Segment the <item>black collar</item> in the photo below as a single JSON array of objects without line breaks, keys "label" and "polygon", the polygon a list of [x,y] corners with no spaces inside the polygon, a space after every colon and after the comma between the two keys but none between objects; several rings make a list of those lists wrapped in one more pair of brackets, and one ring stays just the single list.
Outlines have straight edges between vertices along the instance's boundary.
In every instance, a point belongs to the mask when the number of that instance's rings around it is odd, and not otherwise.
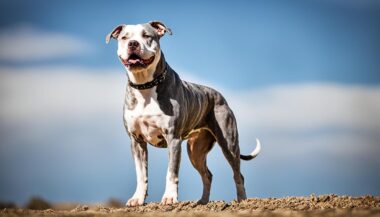
[{"label": "black collar", "polygon": [[167,73],[167,68],[164,69],[166,70],[151,81],[143,84],[135,84],[129,80],[128,81],[129,86],[133,87],[132,88],[140,90],[149,89],[155,86],[156,86],[165,80]]}]

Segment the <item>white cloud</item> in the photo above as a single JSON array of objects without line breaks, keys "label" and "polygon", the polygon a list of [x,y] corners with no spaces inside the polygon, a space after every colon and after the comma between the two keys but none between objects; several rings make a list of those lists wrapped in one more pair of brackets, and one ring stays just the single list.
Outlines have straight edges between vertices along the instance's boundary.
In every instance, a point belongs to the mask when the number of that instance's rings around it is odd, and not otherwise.
[{"label": "white cloud", "polygon": [[2,116],[3,121],[15,122],[36,121],[50,121],[65,120],[78,121],[78,118],[87,118],[102,114],[117,114],[121,115],[126,77],[125,73],[122,69],[118,70],[99,70],[70,67],[38,67],[34,68],[17,69],[7,68],[0,68],[0,76],[1,92],[0,99],[2,106],[0,109],[0,117]]},{"label": "white cloud", "polygon": [[12,28],[4,29],[0,29],[0,59],[8,61],[26,61],[47,60],[81,54],[88,52],[92,50],[91,46],[86,42],[74,36],[56,32],[50,32],[42,30],[29,26],[18,26]]},{"label": "white cloud", "polygon": [[226,95],[235,112],[238,119],[244,127],[250,127],[255,126],[268,129],[292,130],[302,130],[319,129],[327,127],[346,129],[346,128],[357,129],[373,129],[380,130],[380,87],[352,86],[348,85],[328,84],[303,84],[301,85],[290,85],[271,87],[256,91],[236,92],[230,92],[226,91]]},{"label": "white cloud", "polygon": [[[216,88],[226,97],[238,120],[238,128],[250,128],[281,131],[285,132],[328,128],[351,129],[380,130],[380,87],[372,87],[331,84],[301,84],[270,87],[258,90],[236,91],[227,90],[222,88]],[[0,116],[13,121],[62,119],[88,117],[101,114],[121,114],[126,77],[122,69],[96,71],[91,69],[68,67],[38,67],[21,69],[0,68],[1,84],[1,100],[2,104]],[[188,78],[192,81],[199,82],[197,78],[188,73],[181,73],[182,77]]]}]

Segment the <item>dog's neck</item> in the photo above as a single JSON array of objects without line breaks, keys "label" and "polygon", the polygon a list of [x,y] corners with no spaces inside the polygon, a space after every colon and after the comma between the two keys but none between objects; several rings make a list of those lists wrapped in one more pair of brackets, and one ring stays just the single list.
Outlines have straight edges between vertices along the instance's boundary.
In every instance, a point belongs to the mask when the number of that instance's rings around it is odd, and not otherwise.
[{"label": "dog's neck", "polygon": [[165,60],[164,54],[161,52],[160,51],[158,63],[157,62],[156,67],[148,67],[148,68],[137,72],[133,72],[127,69],[127,73],[128,75],[129,81],[135,84],[145,84],[145,83],[153,81],[156,77],[164,72],[167,66],[166,67],[167,64]]}]

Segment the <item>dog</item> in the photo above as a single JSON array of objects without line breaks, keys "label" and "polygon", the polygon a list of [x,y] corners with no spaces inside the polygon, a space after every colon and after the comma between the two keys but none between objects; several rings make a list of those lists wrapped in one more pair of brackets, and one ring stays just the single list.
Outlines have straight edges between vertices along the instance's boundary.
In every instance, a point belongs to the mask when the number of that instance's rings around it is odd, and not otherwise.
[{"label": "dog", "polygon": [[249,155],[241,155],[239,149],[237,124],[233,113],[223,96],[212,88],[188,82],[181,80],[179,76],[166,61],[160,46],[160,38],[167,34],[172,34],[171,30],[163,23],[159,21],[152,21],[147,23],[134,25],[127,25],[123,24],[116,27],[105,37],[107,45],[111,39],[116,39],[118,43],[117,54],[128,75],[124,107],[124,124],[131,140],[131,147],[136,170],[137,184],[136,191],[126,204],[128,206],[134,206],[143,205],[147,195],[148,183],[148,161],[147,144],[162,148],[168,148],[169,156],[169,161],[166,179],[166,187],[161,203],[170,204],[178,202],[178,177],[181,153],[181,144],[183,140],[187,140],[187,151],[192,164],[199,173],[203,183],[203,196],[198,200],[198,204],[207,204],[209,199],[212,175],[206,164],[206,158],[208,153],[212,148],[215,142],[219,144],[225,157],[232,168],[237,191],[237,200],[241,201],[247,198],[244,185],[244,178],[240,171],[240,160],[251,160],[259,154],[261,147],[259,139],[253,152]]}]

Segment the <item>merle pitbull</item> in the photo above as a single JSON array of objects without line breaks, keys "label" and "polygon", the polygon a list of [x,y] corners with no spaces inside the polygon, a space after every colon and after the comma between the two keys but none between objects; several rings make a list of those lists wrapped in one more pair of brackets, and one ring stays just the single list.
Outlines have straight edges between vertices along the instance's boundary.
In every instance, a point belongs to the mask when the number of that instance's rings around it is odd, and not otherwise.
[{"label": "merle pitbull", "polygon": [[171,34],[171,30],[161,22],[153,21],[148,23],[135,25],[118,25],[106,38],[107,44],[111,38],[117,39],[118,43],[117,53],[120,60],[125,67],[129,78],[126,90],[124,109],[124,124],[131,139],[131,146],[137,174],[137,188],[132,198],[128,200],[127,206],[133,206],[142,205],[147,195],[148,175],[148,162],[147,143],[160,148],[169,148],[169,163],[167,172],[165,193],[162,198],[162,204],[170,204],[178,202],[178,177],[181,153],[181,141],[188,139],[187,146],[188,154],[192,164],[201,176],[203,184],[203,194],[198,203],[203,204],[207,203],[209,199],[212,175],[206,164],[207,153],[211,150],[215,142],[219,144],[225,157],[233,169],[233,177],[236,184],[238,202],[246,198],[244,179],[240,171],[240,159],[249,160],[257,156],[260,151],[260,144],[258,140],[255,150],[249,155],[240,155],[237,126],[234,114],[221,94],[212,88],[183,81],[173,69],[168,65],[160,48],[159,40],[166,33]]}]

